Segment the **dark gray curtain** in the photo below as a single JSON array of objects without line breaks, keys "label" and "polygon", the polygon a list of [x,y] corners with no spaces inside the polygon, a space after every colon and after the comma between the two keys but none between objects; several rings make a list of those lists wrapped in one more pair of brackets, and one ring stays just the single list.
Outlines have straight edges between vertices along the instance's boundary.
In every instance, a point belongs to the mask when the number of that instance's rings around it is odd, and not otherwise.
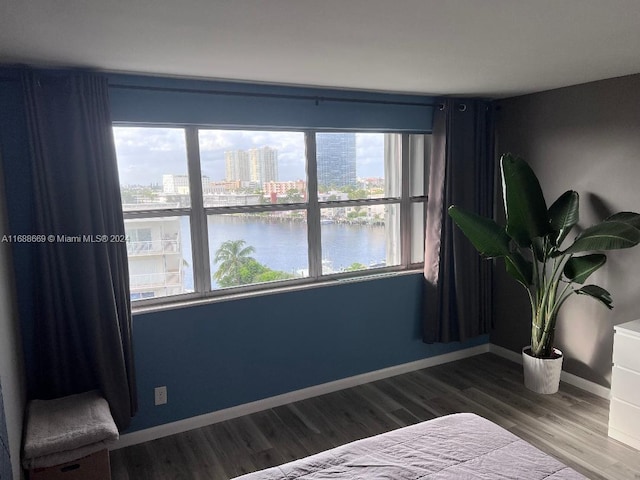
[{"label": "dark gray curtain", "polygon": [[13,474],[9,446],[9,441],[3,399],[1,377],[0,380],[0,479],[13,480]]},{"label": "dark gray curtain", "polygon": [[47,241],[34,243],[37,271],[35,275],[35,377],[33,397],[53,398],[98,388],[108,401],[115,421],[120,429],[127,428],[137,408],[132,345],[132,330],[126,245],[116,235],[125,236],[117,168],[108,101],[107,78],[87,73],[55,74],[29,70],[22,74],[31,148],[35,218],[34,233],[46,235]]},{"label": "dark gray curtain", "polygon": [[489,216],[493,215],[494,185],[494,162],[492,109],[490,103],[471,99],[447,99],[435,110],[433,130],[426,227],[424,277],[423,339],[426,343],[460,341],[490,332],[492,318],[492,266],[490,261],[482,259],[472,245],[455,225],[447,214],[447,209],[452,203],[472,210],[482,215]]}]

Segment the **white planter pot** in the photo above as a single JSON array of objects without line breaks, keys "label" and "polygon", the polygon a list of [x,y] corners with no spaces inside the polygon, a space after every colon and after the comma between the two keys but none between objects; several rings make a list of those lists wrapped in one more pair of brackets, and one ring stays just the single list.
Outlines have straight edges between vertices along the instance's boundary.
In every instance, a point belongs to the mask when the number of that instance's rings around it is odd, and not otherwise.
[{"label": "white planter pot", "polygon": [[549,359],[543,358],[537,358],[530,355],[531,347],[527,346],[522,349],[523,366],[524,374],[524,383],[527,388],[537,393],[546,394],[552,394],[558,391],[562,368],[563,356],[561,351],[554,348],[554,352],[558,357]]}]

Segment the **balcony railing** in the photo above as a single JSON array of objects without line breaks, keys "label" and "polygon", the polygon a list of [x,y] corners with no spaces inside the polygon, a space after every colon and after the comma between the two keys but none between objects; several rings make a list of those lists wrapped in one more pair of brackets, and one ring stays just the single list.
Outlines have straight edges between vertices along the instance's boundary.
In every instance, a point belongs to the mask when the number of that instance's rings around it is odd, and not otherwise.
[{"label": "balcony railing", "polygon": [[151,288],[174,287],[182,286],[182,276],[181,272],[164,272],[160,273],[140,274],[130,275],[130,289]]},{"label": "balcony railing", "polygon": [[135,256],[154,255],[170,253],[180,253],[180,244],[179,240],[152,240],[150,241],[145,241],[127,242],[127,252],[129,256]]}]

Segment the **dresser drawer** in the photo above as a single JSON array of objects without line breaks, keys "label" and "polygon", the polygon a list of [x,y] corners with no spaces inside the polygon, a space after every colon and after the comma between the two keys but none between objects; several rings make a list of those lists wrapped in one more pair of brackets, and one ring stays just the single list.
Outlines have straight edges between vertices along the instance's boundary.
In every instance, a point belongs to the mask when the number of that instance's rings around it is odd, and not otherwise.
[{"label": "dresser drawer", "polygon": [[640,440],[640,408],[614,398],[612,398],[610,404],[609,428],[613,429],[637,440]]},{"label": "dresser drawer", "polygon": [[636,336],[627,335],[623,333],[617,332],[614,336],[613,359],[614,364],[640,373],[640,337]]},{"label": "dresser drawer", "polygon": [[625,368],[614,365],[612,373],[611,396],[632,404],[640,408],[640,372],[636,372]]}]

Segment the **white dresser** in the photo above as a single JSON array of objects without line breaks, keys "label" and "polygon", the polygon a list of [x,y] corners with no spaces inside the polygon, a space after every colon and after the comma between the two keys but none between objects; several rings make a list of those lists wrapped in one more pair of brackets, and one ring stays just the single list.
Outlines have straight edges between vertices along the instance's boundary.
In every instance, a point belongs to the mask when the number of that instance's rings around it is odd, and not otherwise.
[{"label": "white dresser", "polygon": [[613,362],[611,392],[611,397],[608,434],[611,437],[640,450],[640,319],[630,322],[614,326]]}]

